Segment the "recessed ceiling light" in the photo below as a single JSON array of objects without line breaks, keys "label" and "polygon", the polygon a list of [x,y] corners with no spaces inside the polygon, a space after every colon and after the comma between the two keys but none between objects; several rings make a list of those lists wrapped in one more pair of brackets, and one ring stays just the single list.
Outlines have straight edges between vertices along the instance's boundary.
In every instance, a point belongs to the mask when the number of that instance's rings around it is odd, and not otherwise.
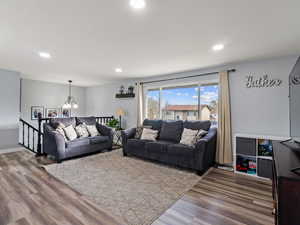
[{"label": "recessed ceiling light", "polygon": [[141,9],[145,8],[146,4],[145,0],[130,0],[130,6],[135,9]]},{"label": "recessed ceiling light", "polygon": [[46,52],[39,52],[39,56],[42,58],[46,58],[47,59],[51,58],[51,57],[50,53]]},{"label": "recessed ceiling light", "polygon": [[124,72],[123,71],[122,68],[117,68],[116,67],[115,72],[120,73]]},{"label": "recessed ceiling light", "polygon": [[217,44],[215,45],[211,48],[215,51],[219,51],[224,49],[224,45],[222,44]]}]

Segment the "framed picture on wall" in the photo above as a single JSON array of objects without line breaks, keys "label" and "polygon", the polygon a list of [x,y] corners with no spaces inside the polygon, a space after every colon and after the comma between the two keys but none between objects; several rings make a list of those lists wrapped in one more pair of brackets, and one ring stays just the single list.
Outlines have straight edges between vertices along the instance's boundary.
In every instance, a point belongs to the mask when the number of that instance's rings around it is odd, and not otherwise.
[{"label": "framed picture on wall", "polygon": [[44,115],[44,106],[32,106],[31,109],[31,120],[38,120],[38,118],[40,115],[43,119]]},{"label": "framed picture on wall", "polygon": [[62,108],[61,110],[62,114],[61,112],[61,117],[65,118],[69,118],[71,115],[71,110],[70,109],[66,109]]},{"label": "framed picture on wall", "polygon": [[45,112],[46,110],[46,113],[45,114],[47,118],[58,118],[60,113],[60,108],[46,108]]}]

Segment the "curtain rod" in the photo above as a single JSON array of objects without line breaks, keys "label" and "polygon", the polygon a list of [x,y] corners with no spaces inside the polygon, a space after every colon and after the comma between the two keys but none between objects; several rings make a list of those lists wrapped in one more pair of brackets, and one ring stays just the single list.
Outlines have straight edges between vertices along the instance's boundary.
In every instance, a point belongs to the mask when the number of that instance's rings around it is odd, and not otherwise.
[{"label": "curtain rod", "polygon": [[[200,76],[211,75],[217,74],[220,72],[209,72],[207,73],[200,74],[196,75],[193,75],[182,77],[173,78],[165,79],[150,81],[140,82],[141,85],[145,84],[154,83],[167,81],[176,80],[184,79],[188,78],[192,78]],[[237,70],[235,69],[229,69],[231,70],[227,70],[227,72],[234,72]]]}]

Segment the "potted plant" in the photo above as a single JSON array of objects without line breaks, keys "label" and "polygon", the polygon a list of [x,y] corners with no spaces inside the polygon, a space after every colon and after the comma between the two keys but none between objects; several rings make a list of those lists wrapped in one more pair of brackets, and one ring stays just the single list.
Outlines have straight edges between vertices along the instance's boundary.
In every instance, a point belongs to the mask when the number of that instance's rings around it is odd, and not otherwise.
[{"label": "potted plant", "polygon": [[110,127],[115,130],[118,128],[119,128],[119,121],[117,119],[114,119],[110,120],[107,124],[108,127]]}]

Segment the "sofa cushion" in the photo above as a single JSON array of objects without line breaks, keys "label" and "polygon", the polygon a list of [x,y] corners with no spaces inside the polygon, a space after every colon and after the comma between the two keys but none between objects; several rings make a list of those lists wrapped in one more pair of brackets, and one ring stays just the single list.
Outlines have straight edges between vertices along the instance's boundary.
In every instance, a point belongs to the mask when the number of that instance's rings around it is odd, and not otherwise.
[{"label": "sofa cushion", "polygon": [[89,137],[88,139],[90,140],[90,144],[97,144],[104,143],[109,141],[109,137],[107,136],[97,136],[93,137]]},{"label": "sofa cushion", "polygon": [[184,128],[180,142],[180,144],[182,144],[192,147],[194,145],[196,137],[199,132],[198,130],[195,130]]},{"label": "sofa cushion", "polygon": [[75,127],[76,132],[79,138],[80,137],[88,137],[89,135],[89,133],[85,124],[79,124],[79,125]]},{"label": "sofa cushion", "polygon": [[152,129],[152,126],[138,126],[136,129],[135,135],[134,138],[136,139],[140,139],[142,135],[143,129],[145,128]]},{"label": "sofa cushion", "polygon": [[163,122],[159,137],[160,140],[173,141],[177,143],[179,143],[181,138],[181,136],[183,129],[183,122],[181,121],[163,121]]},{"label": "sofa cushion", "polygon": [[66,127],[72,125],[73,125],[74,128],[76,124],[75,118],[51,118],[50,120],[50,124],[55,130],[59,125],[61,123]]},{"label": "sofa cushion", "polygon": [[173,145],[169,145],[168,148],[168,163],[172,165],[179,166],[187,168],[194,168],[195,162],[195,149],[185,145],[181,144],[175,144]]},{"label": "sofa cushion", "polygon": [[147,143],[146,144],[145,146],[148,158],[154,160],[156,160],[162,162],[167,162],[168,158],[167,150],[168,146],[174,144],[174,142],[164,141],[160,140],[162,141],[159,141]]},{"label": "sofa cushion", "polygon": [[133,139],[128,139],[126,147],[128,153],[138,156],[140,156],[146,158],[147,156],[146,150],[145,147],[146,144],[151,142],[153,142],[149,140]]},{"label": "sofa cushion", "polygon": [[156,130],[151,129],[147,128],[144,128],[140,139],[143,140],[147,140],[156,141],[156,139],[158,135],[158,131]]},{"label": "sofa cushion", "polygon": [[89,145],[90,142],[88,138],[79,138],[81,139],[76,139],[72,141],[67,142],[66,144],[66,148],[70,149],[75,148],[76,148]]},{"label": "sofa cushion", "polygon": [[87,130],[90,136],[93,137],[100,135],[99,131],[97,130],[96,125],[86,125]]},{"label": "sofa cushion", "polygon": [[200,129],[207,131],[209,130],[211,126],[211,122],[209,121],[184,121],[183,126],[185,128],[195,130],[202,130]]},{"label": "sofa cushion", "polygon": [[84,124],[88,125],[96,125],[96,118],[94,117],[76,117],[76,121],[77,125],[80,124],[86,123]]},{"label": "sofa cushion", "polygon": [[159,140],[161,141],[149,142],[148,144],[147,142],[145,146],[147,151],[150,152],[163,153],[167,153],[167,149],[168,145],[170,145],[174,144],[174,142]]},{"label": "sofa cushion", "polygon": [[152,129],[156,130],[160,130],[162,125],[162,120],[153,120],[145,119],[143,123],[143,126],[151,126],[152,128]]},{"label": "sofa cushion", "polygon": [[67,139],[71,141],[76,139],[77,138],[77,134],[73,126],[72,125],[62,128],[64,131],[67,138]]}]

